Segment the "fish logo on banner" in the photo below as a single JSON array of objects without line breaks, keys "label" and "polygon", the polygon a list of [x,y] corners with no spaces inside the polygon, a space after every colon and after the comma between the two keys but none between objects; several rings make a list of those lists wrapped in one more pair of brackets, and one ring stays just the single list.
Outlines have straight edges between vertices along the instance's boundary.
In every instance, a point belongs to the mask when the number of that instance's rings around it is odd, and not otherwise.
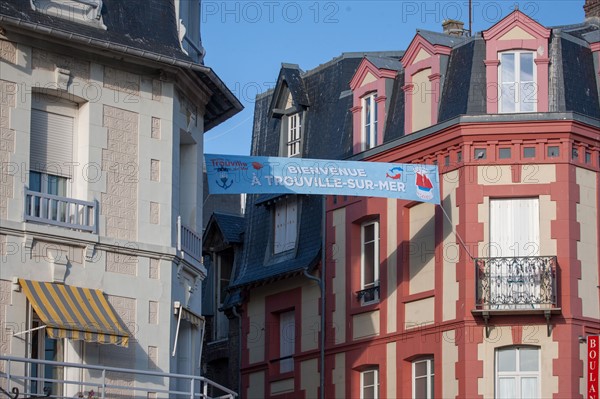
[{"label": "fish logo on banner", "polygon": [[401,172],[403,172],[403,169],[400,167],[392,167],[386,174],[386,178],[391,178],[389,179],[397,180],[401,178]]},{"label": "fish logo on banner", "polygon": [[427,171],[423,169],[415,169],[415,175],[416,195],[420,198],[424,200],[431,200],[434,195],[432,189],[433,189],[433,185],[430,179],[427,174]]}]

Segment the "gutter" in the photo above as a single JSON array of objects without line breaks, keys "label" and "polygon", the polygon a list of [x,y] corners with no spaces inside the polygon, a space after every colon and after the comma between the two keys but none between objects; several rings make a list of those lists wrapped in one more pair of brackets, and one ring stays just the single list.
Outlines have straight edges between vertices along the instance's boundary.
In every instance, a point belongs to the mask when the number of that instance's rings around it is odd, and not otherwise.
[{"label": "gutter", "polygon": [[233,110],[225,113],[218,120],[222,121],[232,115],[231,112],[237,113],[243,109],[242,103],[238,100],[224,83],[214,72],[211,68],[191,61],[186,61],[170,56],[162,55],[154,52],[143,50],[128,46],[116,44],[105,40],[98,39],[88,36],[65,31],[53,28],[37,23],[28,22],[17,18],[0,15],[0,23],[4,23],[11,26],[53,37],[57,39],[70,41],[99,49],[109,50],[160,63],[166,65],[194,71],[202,74],[208,78],[218,91],[231,103]]}]

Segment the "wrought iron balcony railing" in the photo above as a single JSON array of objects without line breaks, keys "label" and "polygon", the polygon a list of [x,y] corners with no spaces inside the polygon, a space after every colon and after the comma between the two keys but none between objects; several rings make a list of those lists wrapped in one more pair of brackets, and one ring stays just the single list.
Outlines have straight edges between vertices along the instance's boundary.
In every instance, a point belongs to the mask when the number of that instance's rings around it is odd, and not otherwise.
[{"label": "wrought iron balcony railing", "polygon": [[360,301],[364,304],[378,301],[380,296],[380,289],[379,285],[375,285],[375,286],[370,287],[356,292],[357,298]]},{"label": "wrought iron balcony railing", "polygon": [[27,190],[25,190],[25,208],[24,217],[25,221],[29,221],[52,225],[94,233],[97,233],[97,213],[98,207],[96,202],[83,201],[75,199],[48,194]]},{"label": "wrought iron balcony railing", "polygon": [[555,256],[534,256],[530,257],[475,258],[476,272],[476,305],[479,310],[508,310],[512,309],[519,310],[549,309],[556,308],[557,304],[556,274],[557,266],[557,261]]}]

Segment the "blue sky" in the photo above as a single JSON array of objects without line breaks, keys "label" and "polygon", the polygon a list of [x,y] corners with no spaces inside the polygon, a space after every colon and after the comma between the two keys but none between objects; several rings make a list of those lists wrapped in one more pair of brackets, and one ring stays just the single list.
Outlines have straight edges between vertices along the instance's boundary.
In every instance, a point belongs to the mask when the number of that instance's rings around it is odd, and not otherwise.
[{"label": "blue sky", "polygon": [[[203,44],[207,52],[205,64],[213,69],[245,106],[243,111],[205,134],[205,152],[248,155],[250,151],[255,95],[274,87],[282,62],[299,64],[304,71],[309,70],[345,52],[405,50],[418,28],[440,32],[443,19],[460,19],[468,25],[468,0],[428,1],[389,1],[352,0],[335,1],[323,0],[277,1],[273,0],[243,1],[201,0],[201,30]],[[517,3],[520,10],[546,26],[562,25],[582,22],[584,18],[583,8],[584,0],[494,1],[473,0],[473,32],[485,30],[511,12]]]}]

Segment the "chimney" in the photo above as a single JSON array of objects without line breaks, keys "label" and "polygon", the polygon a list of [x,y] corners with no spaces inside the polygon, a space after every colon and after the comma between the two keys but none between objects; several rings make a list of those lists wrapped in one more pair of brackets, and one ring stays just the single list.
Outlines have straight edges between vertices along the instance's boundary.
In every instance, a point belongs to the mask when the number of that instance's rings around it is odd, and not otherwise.
[{"label": "chimney", "polygon": [[593,17],[600,18],[600,0],[585,0],[585,3],[583,7],[585,12],[585,17],[586,19],[593,18]]},{"label": "chimney", "polygon": [[[443,33],[446,34],[459,37],[464,35],[464,23],[461,21],[450,19],[442,21]],[[598,2],[599,0],[593,0]]]}]

